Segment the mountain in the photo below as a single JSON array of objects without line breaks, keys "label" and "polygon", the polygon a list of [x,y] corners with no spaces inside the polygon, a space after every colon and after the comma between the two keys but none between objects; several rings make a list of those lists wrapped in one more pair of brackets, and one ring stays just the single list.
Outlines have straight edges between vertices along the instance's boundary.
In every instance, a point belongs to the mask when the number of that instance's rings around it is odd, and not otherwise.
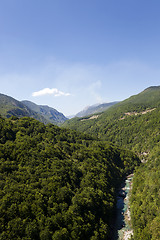
[{"label": "mountain", "polygon": [[[103,140],[107,140],[117,144],[131,149],[132,148],[138,152],[143,151],[145,152],[145,147],[141,143],[141,149],[139,143],[141,134],[139,133],[145,130],[143,129],[145,128],[147,132],[154,127],[158,129],[158,117],[160,109],[160,86],[156,87],[150,87],[146,89],[140,93],[129,98],[111,107],[106,111],[102,113],[96,115],[88,116],[80,118],[74,118],[66,121],[63,126],[90,134],[99,138]],[[150,134],[146,137],[150,143]],[[155,121],[153,125],[151,125],[151,121]],[[140,124],[142,125],[140,129]],[[139,135],[139,137],[136,136]]]},{"label": "mountain", "polygon": [[52,123],[57,125],[64,122],[67,118],[61,113],[60,113],[56,110],[47,106],[40,106],[33,103],[29,101],[23,101],[21,102],[9,96],[2,94],[0,94],[0,115],[8,118],[12,116],[18,117],[31,117],[46,124],[48,123]]},{"label": "mountain", "polygon": [[21,102],[9,96],[2,94],[0,94],[0,115],[8,118],[12,116],[20,117],[24,117],[24,116],[28,117],[32,117],[46,124],[48,121],[42,116],[33,111]]},{"label": "mountain", "polygon": [[[151,86],[140,93],[110,107],[107,111],[84,117],[68,120],[64,123],[62,129],[52,124],[45,125],[32,118],[8,119],[0,118],[0,170],[1,178],[0,199],[1,203],[0,212],[0,237],[4,239],[96,239],[112,239],[114,228],[113,222],[115,210],[117,189],[126,175],[134,171],[132,190],[129,200],[129,205],[133,230],[133,240],[160,240],[160,217],[159,213],[160,207],[160,86]],[[6,113],[10,107],[10,102],[1,105],[2,111]],[[21,109],[16,102],[12,102],[12,107],[17,104],[16,108]],[[29,111],[27,107],[22,110]],[[127,218],[123,212],[123,217]],[[142,163],[140,164],[139,157]]]},{"label": "mountain", "polygon": [[69,115],[65,117],[68,119],[70,119],[75,117],[75,115]]},{"label": "mountain", "polygon": [[119,102],[112,102],[108,103],[98,104],[86,107],[86,108],[75,115],[75,117],[82,117],[90,115],[97,113],[98,113],[102,112],[106,110],[112,106],[118,103]]},{"label": "mountain", "polygon": [[67,121],[64,126],[89,134],[100,139],[109,141],[117,145],[133,151],[138,155],[143,163],[135,172],[133,180],[132,192],[130,199],[131,219],[133,228],[134,238],[140,240],[149,239],[147,240],[156,239],[160,239],[160,218],[159,214],[160,204],[160,179],[160,104],[160,86],[153,86],[146,89],[140,93],[129,98],[113,106],[103,113],[96,116],[92,116],[80,118],[75,118]]},{"label": "mountain", "polygon": [[65,122],[67,119],[63,114],[59,112],[55,109],[48,106],[40,105],[38,105],[30,101],[25,100],[21,102],[24,104],[29,108],[38,114],[43,116],[47,121],[52,123],[55,124],[59,124]]},{"label": "mountain", "polygon": [[141,153],[147,153],[153,150],[153,141],[158,142],[159,136],[160,107],[160,86],[154,86],[146,89],[140,93],[129,98],[111,107],[106,111],[100,114],[79,118],[74,118],[66,121],[63,125],[65,127],[83,132],[99,138],[100,139],[109,141],[120,146],[125,147],[134,151],[142,158],[147,158],[147,155]]}]

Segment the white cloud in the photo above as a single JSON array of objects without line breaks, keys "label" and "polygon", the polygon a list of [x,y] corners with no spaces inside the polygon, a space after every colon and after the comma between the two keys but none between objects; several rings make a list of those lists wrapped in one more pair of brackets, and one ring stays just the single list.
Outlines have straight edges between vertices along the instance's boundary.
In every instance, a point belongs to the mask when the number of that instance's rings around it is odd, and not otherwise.
[{"label": "white cloud", "polygon": [[35,92],[32,93],[33,98],[34,97],[36,97],[46,95],[50,95],[48,94],[53,95],[56,97],[63,96],[68,96],[72,95],[69,93],[65,93],[61,91],[60,91],[56,88],[50,88],[52,89],[48,88],[45,88],[39,91]]}]

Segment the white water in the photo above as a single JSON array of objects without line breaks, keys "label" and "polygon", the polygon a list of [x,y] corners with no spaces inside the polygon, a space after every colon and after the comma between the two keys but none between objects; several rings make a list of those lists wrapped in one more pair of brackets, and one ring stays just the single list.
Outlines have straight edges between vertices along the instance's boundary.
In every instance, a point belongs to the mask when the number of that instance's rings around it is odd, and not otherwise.
[{"label": "white water", "polygon": [[130,217],[129,202],[129,198],[128,196],[131,188],[131,184],[133,176],[129,176],[122,185],[120,190],[119,191],[117,199],[117,214],[115,228],[116,228],[116,232],[114,238],[114,240],[129,240],[133,232],[131,228],[130,221]]}]

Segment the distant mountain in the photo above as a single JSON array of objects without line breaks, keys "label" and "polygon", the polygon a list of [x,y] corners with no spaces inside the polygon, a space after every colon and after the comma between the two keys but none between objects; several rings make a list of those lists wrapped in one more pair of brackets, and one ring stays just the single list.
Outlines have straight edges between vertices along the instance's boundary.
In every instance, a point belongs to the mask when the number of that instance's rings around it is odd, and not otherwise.
[{"label": "distant mountain", "polygon": [[102,112],[106,110],[112,106],[118,103],[117,101],[114,102],[106,103],[93,105],[85,108],[85,109],[76,114],[76,117],[80,117],[89,116],[89,115]]},{"label": "distant mountain", "polygon": [[26,101],[22,101],[22,103],[32,110],[38,114],[43,116],[46,120],[54,124],[57,124],[64,123],[67,119],[63,114],[57,111],[57,110],[46,105],[47,106],[43,105],[38,105],[30,101],[24,100]]},{"label": "distant mountain", "polygon": [[70,119],[75,117],[75,115],[68,115],[70,116],[66,116],[66,118]]},{"label": "distant mountain", "polygon": [[4,117],[8,118],[12,116],[19,117],[17,118],[24,117],[31,117],[37,120],[46,124],[48,123],[52,123],[58,125],[61,123],[62,123],[68,118],[65,118],[63,114],[54,109],[47,106],[39,106],[31,102],[27,101],[23,101],[21,102],[9,96],[2,94],[0,94],[0,115]]},{"label": "distant mountain", "polygon": [[42,116],[33,111],[21,102],[9,96],[2,94],[0,94],[0,115],[1,115],[8,118],[12,116],[21,117],[30,117],[35,118],[35,119],[40,121],[46,124],[48,121]]}]

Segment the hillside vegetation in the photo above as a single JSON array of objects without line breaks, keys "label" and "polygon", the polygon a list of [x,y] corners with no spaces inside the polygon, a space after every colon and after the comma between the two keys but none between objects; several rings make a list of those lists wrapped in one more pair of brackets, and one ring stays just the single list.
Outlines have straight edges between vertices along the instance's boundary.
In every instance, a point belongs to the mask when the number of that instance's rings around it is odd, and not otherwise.
[{"label": "hillside vegetation", "polygon": [[65,122],[67,119],[63,114],[57,111],[57,110],[46,105],[38,105],[30,101],[24,100],[26,101],[22,101],[22,103],[26,105],[29,108],[38,114],[42,116],[50,123],[52,123],[58,125]]},{"label": "hillside vegetation", "polygon": [[95,118],[90,116],[83,118],[74,118],[65,122],[63,125],[68,128],[76,130],[95,136],[102,140],[106,140],[118,145],[128,148],[133,150],[140,155],[140,154],[147,153],[154,147],[155,143],[159,141],[159,134],[160,112],[160,87],[150,87],[139,94],[131,97],[128,99],[115,105],[103,113],[99,114],[99,116]]},{"label": "hillside vegetation", "polygon": [[21,102],[9,96],[2,94],[0,94],[0,115],[4,117],[8,118],[12,116],[15,116],[19,118],[24,117],[31,117],[39,121],[45,123],[43,124],[52,123],[58,125],[68,119],[63,115],[63,114],[52,108],[47,106],[36,105],[35,103],[28,101],[23,101]]},{"label": "hillside vegetation", "polygon": [[122,178],[133,171],[135,167],[140,164],[140,160],[131,152],[101,141],[95,139],[87,135],[81,134],[71,130],[61,129],[51,124],[46,125],[30,118],[24,118],[18,119],[13,116],[10,120],[0,118],[0,213],[0,240],[16,240],[21,239],[26,240],[77,239],[89,239],[93,240],[98,239],[110,239],[113,228],[113,222],[116,199],[116,189],[121,182]]},{"label": "hillside vegetation", "polygon": [[8,118],[12,116],[22,117],[26,116],[27,117],[32,117],[36,119],[44,122],[45,124],[46,122],[46,120],[41,116],[40,116],[35,112],[30,109],[22,103],[11,97],[3,94],[0,94],[0,115],[4,117]]},{"label": "hillside vegetation", "polygon": [[160,176],[160,87],[150,87],[139,94],[131,97],[122,102],[117,104],[109,109],[104,113],[103,113],[96,118],[87,117],[85,122],[83,118],[76,118],[66,122],[65,126],[97,137],[102,140],[107,140],[119,146],[122,146],[135,152],[145,164],[138,169],[134,175],[133,188],[131,200],[131,213],[134,232],[134,240],[155,240],[160,239],[160,219],[159,215],[160,203],[160,180],[159,182]]}]

